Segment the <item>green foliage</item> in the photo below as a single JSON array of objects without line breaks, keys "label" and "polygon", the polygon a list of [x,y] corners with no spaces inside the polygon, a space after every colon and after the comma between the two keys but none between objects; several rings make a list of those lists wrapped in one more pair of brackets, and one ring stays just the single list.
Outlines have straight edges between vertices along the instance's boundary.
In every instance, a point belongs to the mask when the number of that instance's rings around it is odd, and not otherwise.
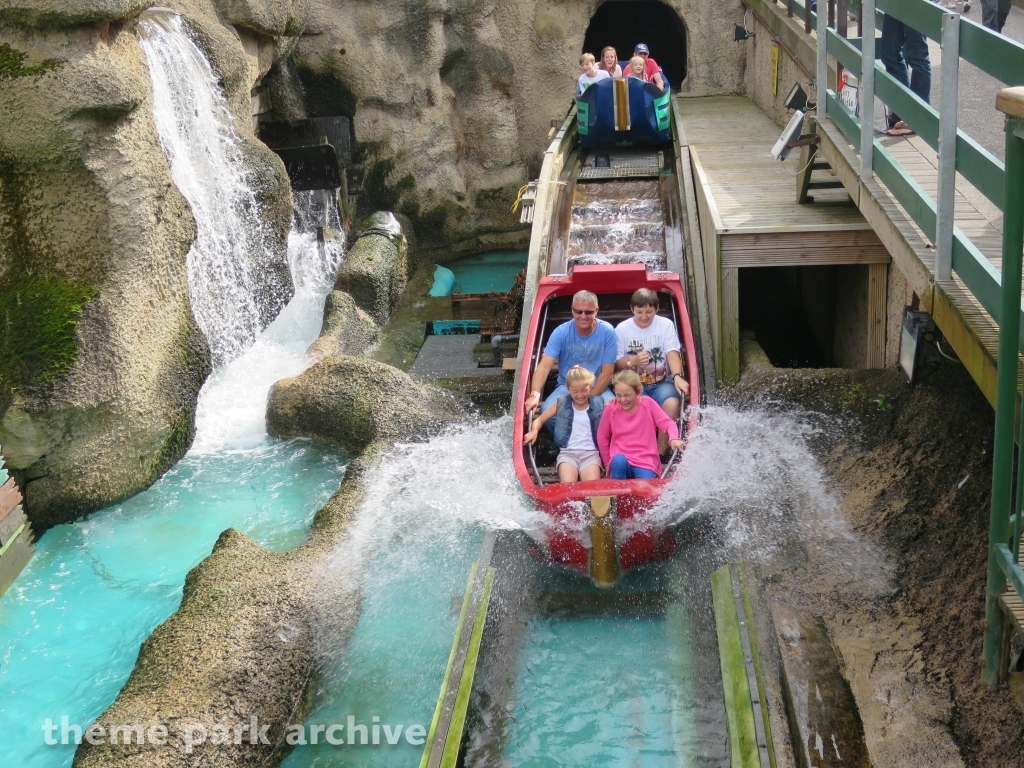
[{"label": "green foliage", "polygon": [[41,276],[19,270],[0,279],[0,392],[6,394],[48,382],[66,373],[74,363],[78,350],[75,334],[79,311],[97,292],[92,287],[80,285],[56,276]]},{"label": "green foliage", "polygon": [[857,383],[844,393],[840,399],[840,405],[843,412],[848,411],[860,405],[867,400],[867,395],[861,384]]},{"label": "green foliage", "polygon": [[0,43],[0,81],[33,75],[37,75],[60,66],[62,62],[55,59],[47,59],[39,64],[25,67],[23,63],[26,58],[26,54],[13,48],[8,43]]},{"label": "green foliage", "polygon": [[883,412],[887,411],[892,408],[892,403],[890,400],[890,395],[885,392],[879,392],[877,396],[873,401],[879,410]]}]

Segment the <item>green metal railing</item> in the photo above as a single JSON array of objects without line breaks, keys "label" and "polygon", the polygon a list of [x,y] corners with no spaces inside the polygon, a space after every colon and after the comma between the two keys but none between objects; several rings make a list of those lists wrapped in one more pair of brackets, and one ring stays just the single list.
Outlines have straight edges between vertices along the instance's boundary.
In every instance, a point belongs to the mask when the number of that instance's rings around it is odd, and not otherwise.
[{"label": "green metal railing", "polygon": [[[1008,321],[1000,325],[995,435],[993,453],[993,479],[990,524],[990,544],[986,596],[986,631],[984,647],[985,666],[982,679],[989,684],[994,684],[1002,678],[1006,669],[1002,651],[1005,646],[1006,619],[999,604],[999,598],[1008,580],[1019,597],[1024,597],[1024,573],[1019,564],[1019,544],[1021,529],[1021,512],[1024,490],[1018,481],[1015,501],[1013,483],[1014,435],[1016,428],[1018,369],[1016,352],[1020,342],[1020,317],[1012,310],[1019,303],[1024,245],[1024,87],[1002,91],[998,103],[1006,112],[1006,203],[1004,215],[1002,275],[1003,279],[1002,303]],[[1018,478],[1024,471],[1024,462],[1018,462]],[[1010,509],[1015,509],[1011,534],[1010,527]],[[1024,430],[1018,442],[1024,447]],[[1012,544],[1012,551],[1007,545],[1008,537]]]},{"label": "green metal railing", "polygon": [[[860,153],[860,176],[865,183],[877,177],[936,246],[935,280],[950,281],[954,272],[999,326],[996,409],[987,591],[984,682],[995,685],[1007,669],[1003,657],[1007,624],[998,599],[1008,583],[1024,598],[1024,573],[1019,564],[1019,545],[1024,504],[1024,462],[1019,462],[1015,497],[1013,470],[1015,436],[1024,446],[1024,420],[1018,428],[1018,351],[1023,351],[1021,282],[1024,241],[1024,88],[1012,87],[1024,85],[1024,46],[928,0],[863,0],[859,4],[859,38],[846,38],[846,2],[829,2],[828,14],[816,14],[797,0],[787,0],[790,14],[803,17],[807,33],[813,28],[826,45],[817,47],[817,106],[819,123],[829,117]],[[934,109],[889,75],[876,61],[875,34],[885,12],[941,44],[940,110]],[[999,108],[1007,114],[1005,163],[956,126],[959,61],[966,60],[1011,88],[1000,93]],[[874,101],[876,94],[939,154],[938,195],[933,200],[889,151],[874,138]],[[1004,213],[1001,275],[975,244],[954,224],[955,174],[959,173]],[[827,54],[859,79],[861,114],[858,119],[827,86]],[[837,15],[843,21],[838,32],[830,21]]]}]

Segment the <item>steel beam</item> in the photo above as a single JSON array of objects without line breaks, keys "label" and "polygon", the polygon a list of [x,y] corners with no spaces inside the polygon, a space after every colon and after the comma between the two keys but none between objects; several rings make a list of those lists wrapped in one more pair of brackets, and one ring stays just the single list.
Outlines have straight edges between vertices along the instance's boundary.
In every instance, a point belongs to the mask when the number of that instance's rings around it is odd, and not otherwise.
[{"label": "steel beam", "polygon": [[938,153],[938,167],[937,224],[935,236],[936,254],[936,279],[940,281],[951,280],[952,274],[954,211],[956,163],[960,16],[954,12],[943,13],[942,25],[940,103]]},{"label": "steel beam", "polygon": [[862,180],[870,180],[873,175],[874,125],[874,113],[875,31],[875,0],[863,0],[861,15],[859,22],[862,32],[862,60],[859,91],[860,101],[861,139],[860,143],[861,163],[860,175]]}]

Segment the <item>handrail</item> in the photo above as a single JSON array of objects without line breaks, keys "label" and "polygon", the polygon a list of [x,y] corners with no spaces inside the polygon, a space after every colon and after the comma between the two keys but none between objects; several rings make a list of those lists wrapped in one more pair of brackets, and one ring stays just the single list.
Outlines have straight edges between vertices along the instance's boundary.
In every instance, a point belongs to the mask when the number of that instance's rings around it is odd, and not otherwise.
[{"label": "handrail", "polygon": [[[1012,39],[989,30],[977,22],[961,16],[959,20],[960,32],[960,57],[1008,86],[1024,85],[1024,45]],[[929,0],[876,0],[876,25],[880,25],[883,15],[889,14],[937,42],[942,41],[941,16],[947,9]],[[788,0],[796,15],[805,17],[805,4],[799,0]],[[811,10],[810,19],[816,28],[817,13]]]},{"label": "handrail", "polygon": [[[1024,573],[1019,564],[1024,489],[1013,483],[1014,441],[1024,446],[1024,421],[1017,427],[1019,352],[1024,351],[1024,304],[1021,297],[1022,255],[1024,248],[1024,88],[1012,87],[1000,92],[995,106],[1006,115],[1006,160],[1001,162],[956,126],[959,59],[964,59],[1009,86],[1024,86],[1024,46],[928,0],[864,0],[863,12],[869,20],[877,8],[941,44],[944,55],[940,81],[942,95],[941,114],[896,81],[874,59],[873,45],[861,40],[849,40],[829,27],[826,14],[816,15],[818,116],[820,125],[829,117],[861,155],[860,176],[866,182],[876,176],[936,246],[935,281],[950,280],[954,271],[999,327],[999,346],[996,363],[996,408],[986,596],[983,681],[993,686],[1003,678],[1007,620],[999,603],[1007,582],[1019,598],[1024,598]],[[932,199],[874,136],[874,95],[897,110],[903,120],[939,154],[937,201]],[[954,223],[955,177],[957,170],[1004,213],[1001,269],[997,271],[976,245]],[[827,53],[860,78],[865,87],[864,120],[859,120],[827,87]],[[804,9],[809,34],[810,10],[796,0],[789,0],[790,15],[795,4]],[[874,35],[870,21],[864,28]]]},{"label": "handrail", "polygon": [[[528,456],[532,471],[539,488],[545,485],[537,467],[536,461],[535,444],[530,442],[528,449]],[[527,421],[528,431],[532,431],[534,416],[533,410],[527,413]]]}]

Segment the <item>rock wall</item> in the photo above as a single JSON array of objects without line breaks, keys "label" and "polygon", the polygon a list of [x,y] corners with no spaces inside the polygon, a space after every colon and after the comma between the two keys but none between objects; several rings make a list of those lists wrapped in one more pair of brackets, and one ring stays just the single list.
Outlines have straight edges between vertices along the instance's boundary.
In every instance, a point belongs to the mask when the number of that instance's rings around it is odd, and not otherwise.
[{"label": "rock wall", "polygon": [[[131,0],[0,0],[0,265],[0,442],[26,493],[26,510],[37,530],[72,519],[144,489],[182,455],[192,442],[196,396],[210,367],[208,348],[192,317],[184,260],[196,232],[189,206],[173,184],[152,118],[152,92],[146,62],[134,32],[134,18],[144,4]],[[289,3],[221,2],[181,2],[175,6],[189,21],[220,78],[246,149],[246,159],[258,196],[265,206],[276,267],[286,271],[285,250],[292,198],[281,161],[253,138],[249,90],[278,56],[274,35],[283,35]]]},{"label": "rock wall", "polygon": [[[289,68],[307,83],[307,101],[337,96],[334,108],[352,108],[354,132],[367,162],[367,206],[398,210],[412,218],[423,247],[435,258],[456,255],[479,243],[480,233],[519,230],[517,220],[508,210],[520,186],[537,175],[551,121],[564,119],[579,70],[578,59],[591,17],[601,3],[596,0],[502,2],[498,0],[433,0],[423,3],[392,2],[340,4],[313,0]],[[689,73],[682,86],[684,93],[702,95],[743,92],[745,47],[732,43],[733,24],[743,17],[739,0],[673,0],[667,4],[679,14],[687,28]]]}]

